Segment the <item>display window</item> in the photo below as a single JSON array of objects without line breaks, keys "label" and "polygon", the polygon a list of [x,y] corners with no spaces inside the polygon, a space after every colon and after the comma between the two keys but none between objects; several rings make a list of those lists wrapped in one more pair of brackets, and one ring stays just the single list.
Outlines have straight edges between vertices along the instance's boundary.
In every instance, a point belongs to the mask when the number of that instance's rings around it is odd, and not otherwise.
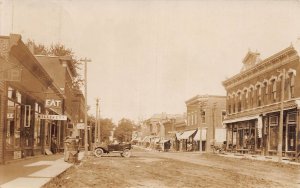
[{"label": "display window", "polygon": [[278,146],[278,116],[270,116],[269,119],[269,150],[274,151],[276,151]]}]

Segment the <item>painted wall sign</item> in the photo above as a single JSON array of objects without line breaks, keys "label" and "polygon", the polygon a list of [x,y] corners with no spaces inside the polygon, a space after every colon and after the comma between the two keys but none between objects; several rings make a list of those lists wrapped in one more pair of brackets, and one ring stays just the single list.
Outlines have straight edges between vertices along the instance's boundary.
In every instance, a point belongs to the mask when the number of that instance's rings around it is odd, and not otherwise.
[{"label": "painted wall sign", "polygon": [[67,116],[65,115],[49,115],[39,114],[39,118],[42,119],[57,120],[67,120]]}]

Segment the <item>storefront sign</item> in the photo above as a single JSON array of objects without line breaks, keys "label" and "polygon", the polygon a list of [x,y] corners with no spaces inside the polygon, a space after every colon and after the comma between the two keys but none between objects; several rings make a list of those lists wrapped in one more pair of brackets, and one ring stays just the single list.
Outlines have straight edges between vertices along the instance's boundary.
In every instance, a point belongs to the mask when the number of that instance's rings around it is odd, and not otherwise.
[{"label": "storefront sign", "polygon": [[14,151],[14,159],[20,159],[21,157],[21,151]]},{"label": "storefront sign", "polygon": [[61,100],[53,99],[46,99],[45,103],[45,107],[48,107],[61,108],[62,101]]},{"label": "storefront sign", "polygon": [[39,118],[42,119],[57,120],[67,120],[67,116],[65,115],[47,115],[39,114]]},{"label": "storefront sign", "polygon": [[77,129],[84,129],[85,124],[83,123],[77,123],[76,125]]}]

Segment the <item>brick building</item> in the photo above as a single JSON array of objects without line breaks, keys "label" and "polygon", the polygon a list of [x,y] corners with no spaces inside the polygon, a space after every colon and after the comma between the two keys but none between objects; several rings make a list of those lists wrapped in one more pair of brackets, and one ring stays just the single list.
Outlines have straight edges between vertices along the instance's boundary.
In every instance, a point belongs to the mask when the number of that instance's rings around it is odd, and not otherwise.
[{"label": "brick building", "polygon": [[[299,124],[300,84],[299,86],[300,79],[299,72],[300,68],[299,63],[299,51],[292,45],[279,52],[263,60],[260,59],[260,54],[249,51],[243,60],[243,66],[240,72],[234,76],[224,81],[223,84],[227,92],[227,108],[226,106],[227,115],[226,120],[223,122],[226,126],[227,132],[227,147],[232,151],[243,152],[260,153],[266,155],[273,155],[277,154],[279,140],[280,120],[283,124],[282,150],[284,155],[289,156],[293,156],[300,150],[295,146],[299,145]],[[283,116],[279,117],[282,110]]]},{"label": "brick building", "polygon": [[40,118],[40,115],[47,113],[51,115],[53,111],[46,106],[46,102],[47,98],[46,93],[50,92],[54,96],[59,99],[63,97],[57,86],[53,82],[53,80],[47,72],[43,68],[22,41],[21,36],[13,34],[9,36],[0,36],[0,69],[1,74],[0,89],[1,106],[0,127],[0,163],[20,158],[24,158],[28,156],[39,155],[44,153],[46,149],[49,149],[51,144],[51,126],[54,122],[53,120],[47,121]]},{"label": "brick building", "polygon": [[222,130],[222,121],[226,114],[226,96],[202,95],[198,95],[186,101],[187,113],[187,125],[184,130],[179,136],[178,134],[178,140],[182,140],[183,144],[183,148],[188,147],[184,145],[188,145],[190,144],[193,150],[199,150],[200,146],[200,133],[202,129],[202,151],[210,151],[210,145],[215,144],[216,139],[223,136],[219,134],[226,134]]}]

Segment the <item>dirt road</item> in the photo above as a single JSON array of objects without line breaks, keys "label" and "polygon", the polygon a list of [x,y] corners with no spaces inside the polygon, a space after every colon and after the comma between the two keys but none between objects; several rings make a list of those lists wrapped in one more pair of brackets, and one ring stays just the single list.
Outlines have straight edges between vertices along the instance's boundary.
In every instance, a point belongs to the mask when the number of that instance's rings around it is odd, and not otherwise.
[{"label": "dirt road", "polygon": [[239,159],[227,158],[211,154],[183,153],[175,153],[147,152],[139,150],[134,150],[132,158],[121,158],[118,154],[113,154],[99,158],[91,157],[80,164],[73,167],[50,183],[44,187],[57,187],[282,187],[300,187],[300,171],[299,166],[295,166],[270,162],[254,161],[243,159]]}]

